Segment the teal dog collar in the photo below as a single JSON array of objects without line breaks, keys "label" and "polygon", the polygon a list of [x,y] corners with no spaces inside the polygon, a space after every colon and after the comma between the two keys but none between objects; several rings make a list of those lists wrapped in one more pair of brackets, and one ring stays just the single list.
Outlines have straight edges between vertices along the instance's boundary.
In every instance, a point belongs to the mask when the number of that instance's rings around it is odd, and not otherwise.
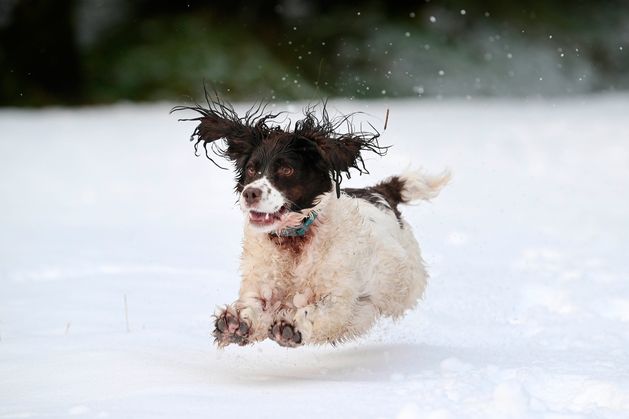
[{"label": "teal dog collar", "polygon": [[297,227],[291,227],[283,229],[277,232],[273,232],[274,235],[281,237],[299,237],[304,236],[319,214],[315,211],[311,211],[309,215],[303,219],[301,226]]}]

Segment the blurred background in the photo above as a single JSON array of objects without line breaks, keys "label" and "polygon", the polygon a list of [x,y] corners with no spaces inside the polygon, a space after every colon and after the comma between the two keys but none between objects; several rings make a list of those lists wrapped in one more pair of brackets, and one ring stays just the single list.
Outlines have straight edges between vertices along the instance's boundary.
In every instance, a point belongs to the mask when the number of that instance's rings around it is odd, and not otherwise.
[{"label": "blurred background", "polygon": [[374,98],[383,97],[452,97],[513,96],[517,97],[558,96],[629,89],[629,1],[539,0],[505,1],[501,0],[335,1],[282,0],[278,1],[138,0],[0,0],[0,106],[84,105],[131,101],[200,99],[204,81],[232,99],[309,99],[323,97]]}]

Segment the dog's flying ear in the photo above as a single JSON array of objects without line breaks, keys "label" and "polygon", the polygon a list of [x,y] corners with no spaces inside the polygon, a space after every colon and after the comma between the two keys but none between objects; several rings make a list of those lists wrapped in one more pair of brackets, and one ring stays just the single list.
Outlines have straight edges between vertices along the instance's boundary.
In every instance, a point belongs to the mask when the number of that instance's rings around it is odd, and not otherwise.
[{"label": "dog's flying ear", "polygon": [[[255,148],[262,144],[263,140],[274,132],[285,132],[279,127],[270,127],[266,124],[280,114],[265,114],[265,107],[261,104],[252,107],[243,117],[239,117],[232,106],[222,101],[216,94],[212,98],[206,93],[207,109],[199,105],[191,106],[180,106],[173,108],[171,112],[186,110],[192,110],[198,112],[200,116],[181,121],[200,121],[191,137],[197,153],[199,144],[203,145],[207,158],[220,167],[209,155],[208,146],[217,155],[228,159],[235,163],[238,170],[242,170],[244,164]],[[337,197],[340,196],[340,186],[343,174],[350,178],[350,169],[356,169],[361,174],[368,173],[361,154],[362,151],[370,151],[382,156],[386,154],[388,147],[378,145],[379,133],[371,126],[373,132],[355,130],[351,122],[352,115],[331,121],[324,102],[320,119],[316,115],[314,106],[306,109],[304,118],[294,124],[294,137],[305,139],[313,145],[325,163],[336,186]],[[343,127],[347,127],[347,133],[341,134],[337,132]],[[222,144],[217,140],[223,140]]]},{"label": "dog's flying ear", "polygon": [[[198,153],[198,145],[202,144],[208,159],[221,168],[210,156],[208,150],[208,144],[215,155],[229,159],[239,167],[269,133],[272,129],[265,124],[267,120],[275,118],[277,114],[264,114],[265,109],[261,104],[253,107],[241,119],[230,104],[221,100],[217,94],[212,98],[206,93],[207,109],[199,105],[191,106],[178,106],[173,108],[170,113],[185,110],[192,110],[198,112],[200,117],[185,119],[179,121],[200,121],[190,139],[194,143],[195,153]],[[217,140],[223,140],[222,144]]]},{"label": "dog's flying ear", "polygon": [[[340,197],[340,186],[343,174],[350,178],[350,169],[355,169],[362,174],[369,173],[365,166],[361,151],[370,151],[382,156],[386,154],[388,147],[378,145],[379,134],[372,126],[373,132],[355,131],[350,121],[352,114],[335,121],[330,120],[324,104],[321,119],[315,117],[314,107],[306,110],[304,119],[295,123],[294,133],[299,137],[305,138],[315,144],[318,152],[329,167],[330,173],[335,184],[337,197]],[[344,134],[336,132],[345,125],[349,132]]]}]

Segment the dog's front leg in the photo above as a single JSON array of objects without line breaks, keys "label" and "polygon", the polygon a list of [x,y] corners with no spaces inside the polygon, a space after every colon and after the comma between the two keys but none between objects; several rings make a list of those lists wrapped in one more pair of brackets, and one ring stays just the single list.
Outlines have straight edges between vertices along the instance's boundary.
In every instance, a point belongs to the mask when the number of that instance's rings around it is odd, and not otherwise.
[{"label": "dog's front leg", "polygon": [[260,296],[258,292],[250,292],[241,290],[240,298],[233,303],[217,310],[215,314],[215,327],[213,333],[216,344],[221,348],[233,343],[242,346],[266,339],[268,335],[268,329],[272,322],[272,316],[266,304],[266,300]]}]

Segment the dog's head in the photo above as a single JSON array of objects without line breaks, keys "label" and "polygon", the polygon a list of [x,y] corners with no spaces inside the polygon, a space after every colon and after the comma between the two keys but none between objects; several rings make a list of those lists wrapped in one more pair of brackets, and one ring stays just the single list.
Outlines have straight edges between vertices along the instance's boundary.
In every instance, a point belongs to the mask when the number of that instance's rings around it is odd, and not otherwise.
[{"label": "dog's head", "polygon": [[[246,213],[248,222],[260,232],[269,232],[300,223],[309,210],[317,204],[321,196],[335,186],[337,197],[340,193],[340,184],[344,173],[349,178],[349,170],[353,168],[362,173],[367,173],[361,154],[365,149],[384,155],[387,149],[378,145],[377,141],[379,134],[375,132],[355,132],[347,116],[332,122],[323,104],[320,118],[316,116],[314,107],[308,108],[303,119],[290,126],[283,128],[272,124],[279,114],[266,113],[264,106],[256,106],[240,118],[231,106],[215,97],[207,100],[208,107],[177,107],[173,110],[193,110],[199,113],[199,117],[185,120],[200,121],[191,138],[195,145],[195,152],[201,143],[209,159],[216,164],[209,154],[208,147],[215,154],[233,162],[236,172],[236,191],[239,195],[240,208]],[[349,132],[342,134],[336,131],[346,125]]]}]

